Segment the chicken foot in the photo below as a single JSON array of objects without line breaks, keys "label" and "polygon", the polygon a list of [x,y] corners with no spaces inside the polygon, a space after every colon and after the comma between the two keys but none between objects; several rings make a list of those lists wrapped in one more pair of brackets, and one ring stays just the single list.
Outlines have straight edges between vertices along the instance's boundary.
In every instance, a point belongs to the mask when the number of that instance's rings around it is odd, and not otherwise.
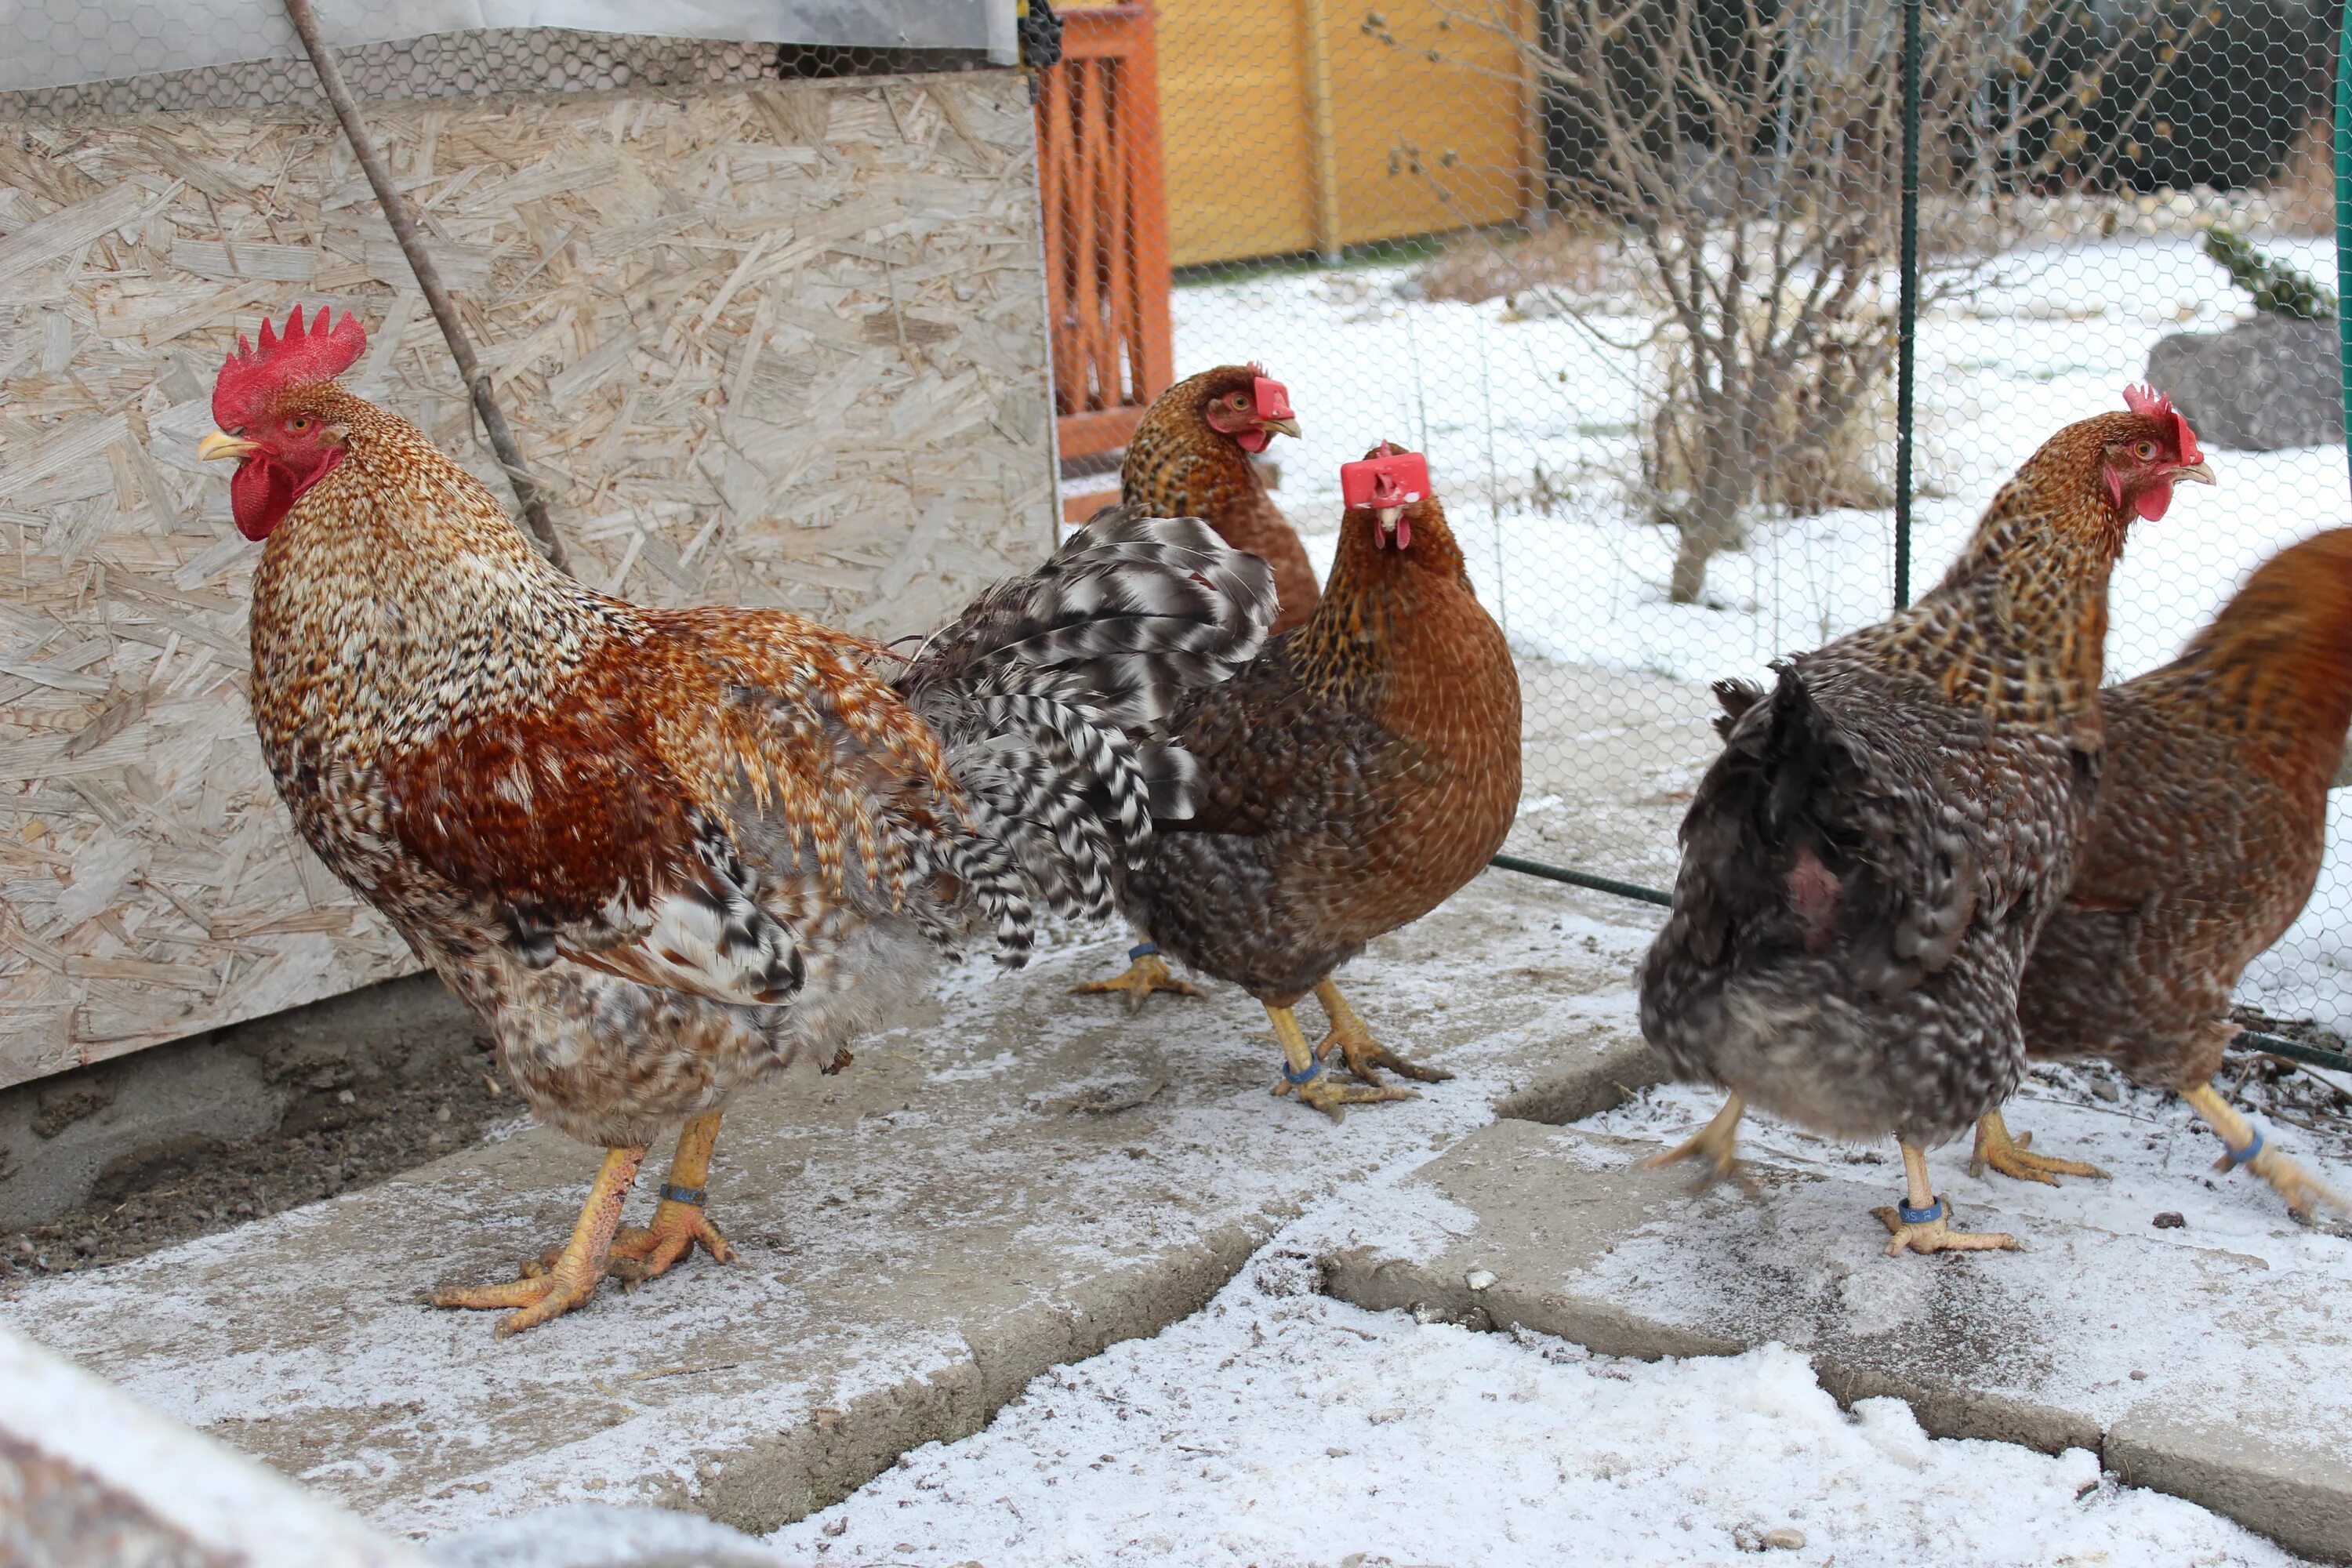
[{"label": "chicken foot", "polygon": [[[1736,1092],[1728,1096],[1724,1105],[1701,1131],[1679,1145],[1640,1161],[1639,1169],[1660,1168],[1688,1160],[1705,1158],[1710,1162],[1712,1173],[1702,1185],[1736,1176],[1737,1169],[1736,1145],[1738,1128],[1745,1113],[1745,1097]],[[1756,1196],[1754,1185],[1742,1178],[1742,1185]]]},{"label": "chicken foot", "polygon": [[1377,1069],[1385,1068],[1422,1082],[1445,1081],[1456,1076],[1449,1070],[1426,1066],[1403,1058],[1377,1040],[1332,981],[1327,978],[1313,989],[1327,1016],[1330,1029],[1314,1049],[1317,1060],[1326,1061],[1336,1046],[1350,1073],[1364,1083],[1380,1087],[1383,1082]]},{"label": "chicken foot", "polygon": [[499,1339],[537,1325],[588,1301],[606,1273],[614,1235],[624,1202],[647,1150],[641,1145],[609,1149],[570,1237],[552,1268],[501,1284],[442,1289],[430,1299],[435,1307],[476,1310],[516,1309],[496,1327]]},{"label": "chicken foot", "polygon": [[1977,1124],[1970,1163],[1970,1175],[1981,1177],[1988,1167],[2009,1177],[2058,1186],[2057,1176],[2062,1174],[2105,1179],[2107,1173],[2094,1164],[2031,1152],[2032,1132],[2011,1135],[2000,1110],[1988,1112]]},{"label": "chicken foot", "polygon": [[1138,1013],[1154,991],[1190,996],[1201,995],[1200,989],[1174,974],[1154,943],[1147,942],[1129,948],[1130,967],[1117,977],[1074,986],[1069,994],[1119,994],[1126,995],[1129,1014]]},{"label": "chicken foot", "polygon": [[1419,1098],[1417,1091],[1394,1086],[1345,1085],[1334,1082],[1307,1042],[1292,1007],[1263,1003],[1285,1057],[1284,1080],[1272,1090],[1278,1096],[1295,1091],[1302,1103],[1328,1114],[1335,1122],[1343,1119],[1347,1104],[1379,1102]]},{"label": "chicken foot", "polygon": [[2208,1082],[2184,1093],[2183,1097],[2200,1118],[2221,1136],[2228,1150],[2214,1169],[2227,1172],[2244,1164],[2271,1184],[2284,1197],[2294,1216],[2308,1223],[2315,1215],[2316,1205],[2324,1202],[2342,1212],[2352,1212],[2352,1203],[2283,1152],[2269,1148],[2263,1136]]},{"label": "chicken foot", "polygon": [[612,1242],[608,1273],[632,1286],[664,1274],[699,1245],[719,1264],[734,1262],[735,1253],[703,1209],[709,1167],[722,1113],[714,1111],[689,1120],[681,1131],[656,1213],[647,1227],[622,1226]]},{"label": "chicken foot", "polygon": [[1906,1194],[1902,1206],[1880,1206],[1872,1211],[1893,1235],[1885,1251],[1889,1257],[1898,1257],[1906,1251],[1927,1253],[1948,1250],[2019,1249],[2021,1245],[2014,1237],[2002,1233],[1972,1233],[1949,1229],[1949,1205],[1934,1193],[1924,1152],[1911,1142],[1899,1142],[1906,1169]]}]

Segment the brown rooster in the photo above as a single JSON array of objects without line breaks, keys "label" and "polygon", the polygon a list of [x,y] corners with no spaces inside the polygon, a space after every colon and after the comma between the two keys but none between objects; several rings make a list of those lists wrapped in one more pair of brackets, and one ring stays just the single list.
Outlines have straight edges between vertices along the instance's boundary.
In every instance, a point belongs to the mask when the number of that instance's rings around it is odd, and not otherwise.
[{"label": "brown rooster", "polygon": [[1889,1253],[2015,1246],[2011,1237],[1956,1232],[1928,1180],[1923,1148],[1960,1132],[2013,1091],[2026,1057],[2016,1016],[2017,983],[2035,937],[2071,879],[2077,839],[2086,830],[2102,742],[2099,705],[2109,576],[2134,518],[2161,518],[2179,479],[2212,482],[2187,423],[2153,392],[2131,388],[2127,413],[2105,415],[2062,429],[2002,488],[1940,585],[1894,618],[1779,664],[1776,689],[1721,683],[1727,747],[1699,784],[1680,831],[1684,855],[1669,918],[1639,970],[1641,1027],[1678,1077],[1727,1088],[1731,1099],[1708,1127],[1660,1162],[1704,1155],[1729,1170],[1738,1119],[1748,1102],[1834,1138],[1896,1137],[1905,1159],[1904,1205],[1877,1212],[1893,1234]]},{"label": "brown rooster", "polygon": [[[2042,931],[2021,983],[2018,1009],[2028,1053],[2039,1058],[2099,1055],[2118,1063],[2135,1080],[2180,1093],[2225,1142],[2224,1169],[2248,1164],[2306,1218],[2318,1201],[2345,1201],[2266,1142],[2210,1083],[2237,1027],[2228,1017],[2231,993],[2245,966],[2293,925],[2314,888],[2323,861],[2327,793],[2352,722],[2352,529],[2336,529],[2294,545],[2263,564],[2175,662],[2103,693],[2106,756],[2093,826],[2070,889]],[[2029,1133],[2012,1142],[1997,1110],[1979,1122],[1974,1163],[2053,1184],[2057,1173],[2096,1174],[2095,1167],[2031,1152]]]},{"label": "brown rooster", "polygon": [[[1218,366],[1175,384],[1153,401],[1130,437],[1121,471],[1121,500],[1156,516],[1201,517],[1228,543],[1266,560],[1273,568],[1280,604],[1274,629],[1276,635],[1306,622],[1318,602],[1318,585],[1298,534],[1273,501],[1250,455],[1265,450],[1275,433],[1300,436],[1286,388],[1255,364]],[[1198,989],[1172,973],[1154,944],[1147,941],[1129,949],[1129,968],[1116,977],[1075,987],[1074,994],[1124,994],[1132,1012],[1156,992],[1194,995]]]},{"label": "brown rooster", "polygon": [[[1149,938],[1193,968],[1244,987],[1266,1007],[1286,1058],[1284,1089],[1338,1118],[1345,1103],[1409,1098],[1412,1092],[1381,1082],[1381,1066],[1428,1082],[1452,1075],[1413,1064],[1376,1041],[1329,977],[1372,938],[1424,915],[1475,877],[1500,846],[1516,814],[1520,786],[1520,689],[1503,635],[1478,603],[1422,458],[1385,444],[1341,472],[1349,504],[1328,589],[1314,615],[1220,689],[1187,694],[1169,725],[1202,768],[1201,794],[1189,820],[1162,822],[1123,882],[1121,906]],[[1311,1050],[1291,1009],[1311,990],[1329,1019],[1328,1037]],[[1339,1085],[1323,1073],[1322,1059],[1335,1046],[1361,1085]]]},{"label": "brown rooster", "polygon": [[[721,1110],[733,1092],[804,1059],[828,1064],[930,950],[989,931],[1006,963],[1026,958],[1035,899],[1072,914],[1108,915],[1113,884],[1159,821],[1184,816],[1194,773],[1155,730],[1181,684],[1219,679],[1256,653],[1274,609],[1270,572],[1192,520],[1150,520],[1121,508],[1075,536],[1034,576],[998,584],[905,662],[877,646],[779,611],[644,608],[593,592],[546,564],[487,490],[404,422],[333,384],[365,345],[357,322],[301,324],[299,310],[282,336],[239,347],[219,375],[204,456],[236,458],[232,512],[246,537],[267,542],[254,584],[252,705],[265,755],[299,830],[330,868],[375,905],[494,1032],[505,1068],[536,1110],[572,1135],[610,1150],[569,1243],[548,1269],[506,1284],[439,1292],[441,1306],[512,1309],[500,1331],[530,1327],[588,1300],[611,1263],[639,1279],[664,1272],[698,1243],[724,1261],[730,1248],[702,1212],[706,1174]],[[622,1203],[652,1140],[684,1124],[652,1226],[614,1236]]]}]

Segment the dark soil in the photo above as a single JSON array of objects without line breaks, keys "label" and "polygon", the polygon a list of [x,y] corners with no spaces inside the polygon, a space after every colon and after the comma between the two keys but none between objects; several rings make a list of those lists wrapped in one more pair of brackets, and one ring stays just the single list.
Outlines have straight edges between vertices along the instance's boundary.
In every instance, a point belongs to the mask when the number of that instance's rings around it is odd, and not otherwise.
[{"label": "dark soil", "polygon": [[193,1136],[151,1150],[135,1166],[109,1170],[89,1202],[51,1223],[0,1235],[0,1290],[41,1273],[68,1272],[131,1258],[169,1245],[368,1186],[479,1141],[492,1128],[526,1113],[523,1104],[498,1080],[487,1040],[440,1055],[406,1075],[382,1074],[336,1087],[329,1078],[297,1099],[277,1131],[262,1137],[233,1142]]}]

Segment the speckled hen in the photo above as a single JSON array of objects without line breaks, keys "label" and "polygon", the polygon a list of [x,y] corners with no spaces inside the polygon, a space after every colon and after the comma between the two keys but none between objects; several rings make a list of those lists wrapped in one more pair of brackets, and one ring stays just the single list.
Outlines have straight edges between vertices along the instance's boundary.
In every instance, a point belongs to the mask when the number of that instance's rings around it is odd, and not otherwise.
[{"label": "speckled hen", "polygon": [[[1176,383],[1154,400],[1129,438],[1120,473],[1122,501],[1158,515],[1200,517],[1226,542],[1265,559],[1273,569],[1280,605],[1273,631],[1277,635],[1305,623],[1319,600],[1318,585],[1297,532],[1272,500],[1252,456],[1265,449],[1276,433],[1297,437],[1301,432],[1286,387],[1254,364],[1218,366]],[[1197,994],[1197,988],[1172,973],[1155,944],[1146,941],[1130,948],[1129,968],[1115,977],[1077,986],[1073,993],[1124,994],[1131,1013],[1156,993]]]},{"label": "speckled hen", "polygon": [[[1007,963],[1026,958],[1035,900],[1073,915],[1108,915],[1114,881],[1162,821],[1188,812],[1195,773],[1159,722],[1181,689],[1220,679],[1256,653],[1274,612],[1271,573],[1192,521],[1153,520],[1122,508],[1075,536],[1035,574],[997,585],[905,661],[878,646],[780,611],[643,608],[591,590],[546,563],[485,489],[404,421],[332,384],[365,344],[350,317],[329,331],[326,311],[231,358],[219,375],[205,455],[236,458],[231,510],[247,538],[265,541],[252,607],[253,711],[268,763],[300,834],[329,867],[372,902],[494,1032],[505,1069],[541,1116],[609,1152],[571,1240],[548,1268],[509,1283],[439,1292],[442,1306],[512,1309],[500,1331],[530,1327],[588,1300],[610,1265],[641,1278],[665,1271],[698,1243],[723,1261],[730,1249],[703,1212],[705,1178],[720,1114],[732,1093],[802,1060],[839,1067],[845,1044],[940,948],[988,932]],[[622,1202],[650,1142],[675,1128],[678,1148],[650,1227],[614,1235]]]},{"label": "speckled hen", "polygon": [[2156,394],[2132,388],[2127,411],[2082,421],[2057,433],[2005,484],[1937,588],[1889,620],[1778,664],[1775,689],[1722,683],[1727,747],[1700,783],[1681,829],[1683,858],[1668,920],[1639,970],[1641,1027],[1677,1077],[1727,1088],[1732,1097],[1714,1123],[1665,1159],[1705,1155],[1729,1169],[1738,1121],[1748,1103],[1841,1140],[1895,1136],[1906,1163],[1906,1202],[1878,1212],[1893,1234],[1890,1252],[2015,1245],[2011,1237],[1956,1232],[1927,1179],[1923,1150],[1964,1130],[2012,1092],[2026,1059],[2016,1015],[2018,982],[2034,939],[2066,888],[2093,801],[2103,742],[2099,703],[2110,574],[2133,520],[2162,518],[2178,480],[2211,481],[2188,425]]},{"label": "speckled hen", "polygon": [[[2246,1164],[2307,1217],[2322,1200],[2342,1208],[2345,1200],[2263,1139],[2210,1084],[2225,1046],[2239,1031],[2229,1015],[2231,993],[2245,967],[2292,927],[2315,887],[2325,852],[2327,795],[2352,724],[2352,529],[2336,529],[2300,542],[2263,563],[2174,662],[2104,692],[2106,763],[2090,835],[2066,897],[2042,931],[2021,981],[2018,1009],[2028,1053],[2039,1058],[2097,1055],[2116,1062],[2137,1081],[2180,1093],[2225,1142],[2224,1169]],[[1976,1161],[2025,1180],[2096,1173],[2093,1167],[2032,1152],[2029,1134],[2011,1141],[1997,1110],[1979,1124]]]},{"label": "speckled hen", "polygon": [[[1450,1076],[1410,1062],[1376,1040],[1329,977],[1371,939],[1426,914],[1475,876],[1500,846],[1517,812],[1520,784],[1518,681],[1502,633],[1478,603],[1422,458],[1385,445],[1343,470],[1343,488],[1359,500],[1344,512],[1337,559],[1317,612],[1223,687],[1189,692],[1171,717],[1171,728],[1201,765],[1201,796],[1188,820],[1162,823],[1124,882],[1123,907],[1150,938],[1191,967],[1242,986],[1265,1006],[1286,1057],[1285,1089],[1337,1117],[1347,1102],[1410,1097],[1378,1076],[1383,1066],[1426,1081]],[[1313,991],[1331,1026],[1311,1050],[1291,1009]],[[1336,1047],[1360,1084],[1340,1085],[1324,1073],[1323,1059]]]}]

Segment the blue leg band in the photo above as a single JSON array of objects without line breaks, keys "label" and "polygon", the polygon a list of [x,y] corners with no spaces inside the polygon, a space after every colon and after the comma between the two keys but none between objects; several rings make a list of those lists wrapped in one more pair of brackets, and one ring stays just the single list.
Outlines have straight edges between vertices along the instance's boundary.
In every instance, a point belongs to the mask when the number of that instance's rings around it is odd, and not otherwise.
[{"label": "blue leg band", "polygon": [[1928,1224],[1946,1218],[1948,1212],[1944,1200],[1938,1195],[1930,1205],[1923,1209],[1915,1209],[1898,1201],[1897,1213],[1902,1222],[1909,1225]]},{"label": "blue leg band", "polygon": [[1157,955],[1160,951],[1157,944],[1150,942],[1146,942],[1131,947],[1128,952],[1131,963],[1146,956]]},{"label": "blue leg band", "polygon": [[707,1188],[700,1187],[691,1188],[683,1187],[665,1183],[659,1191],[662,1199],[698,1207],[703,1205],[707,1195]]},{"label": "blue leg band", "polygon": [[1313,1079],[1322,1072],[1322,1065],[1318,1059],[1311,1062],[1303,1071],[1294,1071],[1286,1064],[1283,1068],[1283,1077],[1286,1082],[1293,1086],[1302,1085]]},{"label": "blue leg band", "polygon": [[2259,1156],[2265,1147],[2265,1140],[2259,1128],[2250,1128],[2252,1135],[2250,1142],[2242,1149],[2228,1150],[2225,1153],[2223,1163],[2225,1169],[2232,1172]]}]

